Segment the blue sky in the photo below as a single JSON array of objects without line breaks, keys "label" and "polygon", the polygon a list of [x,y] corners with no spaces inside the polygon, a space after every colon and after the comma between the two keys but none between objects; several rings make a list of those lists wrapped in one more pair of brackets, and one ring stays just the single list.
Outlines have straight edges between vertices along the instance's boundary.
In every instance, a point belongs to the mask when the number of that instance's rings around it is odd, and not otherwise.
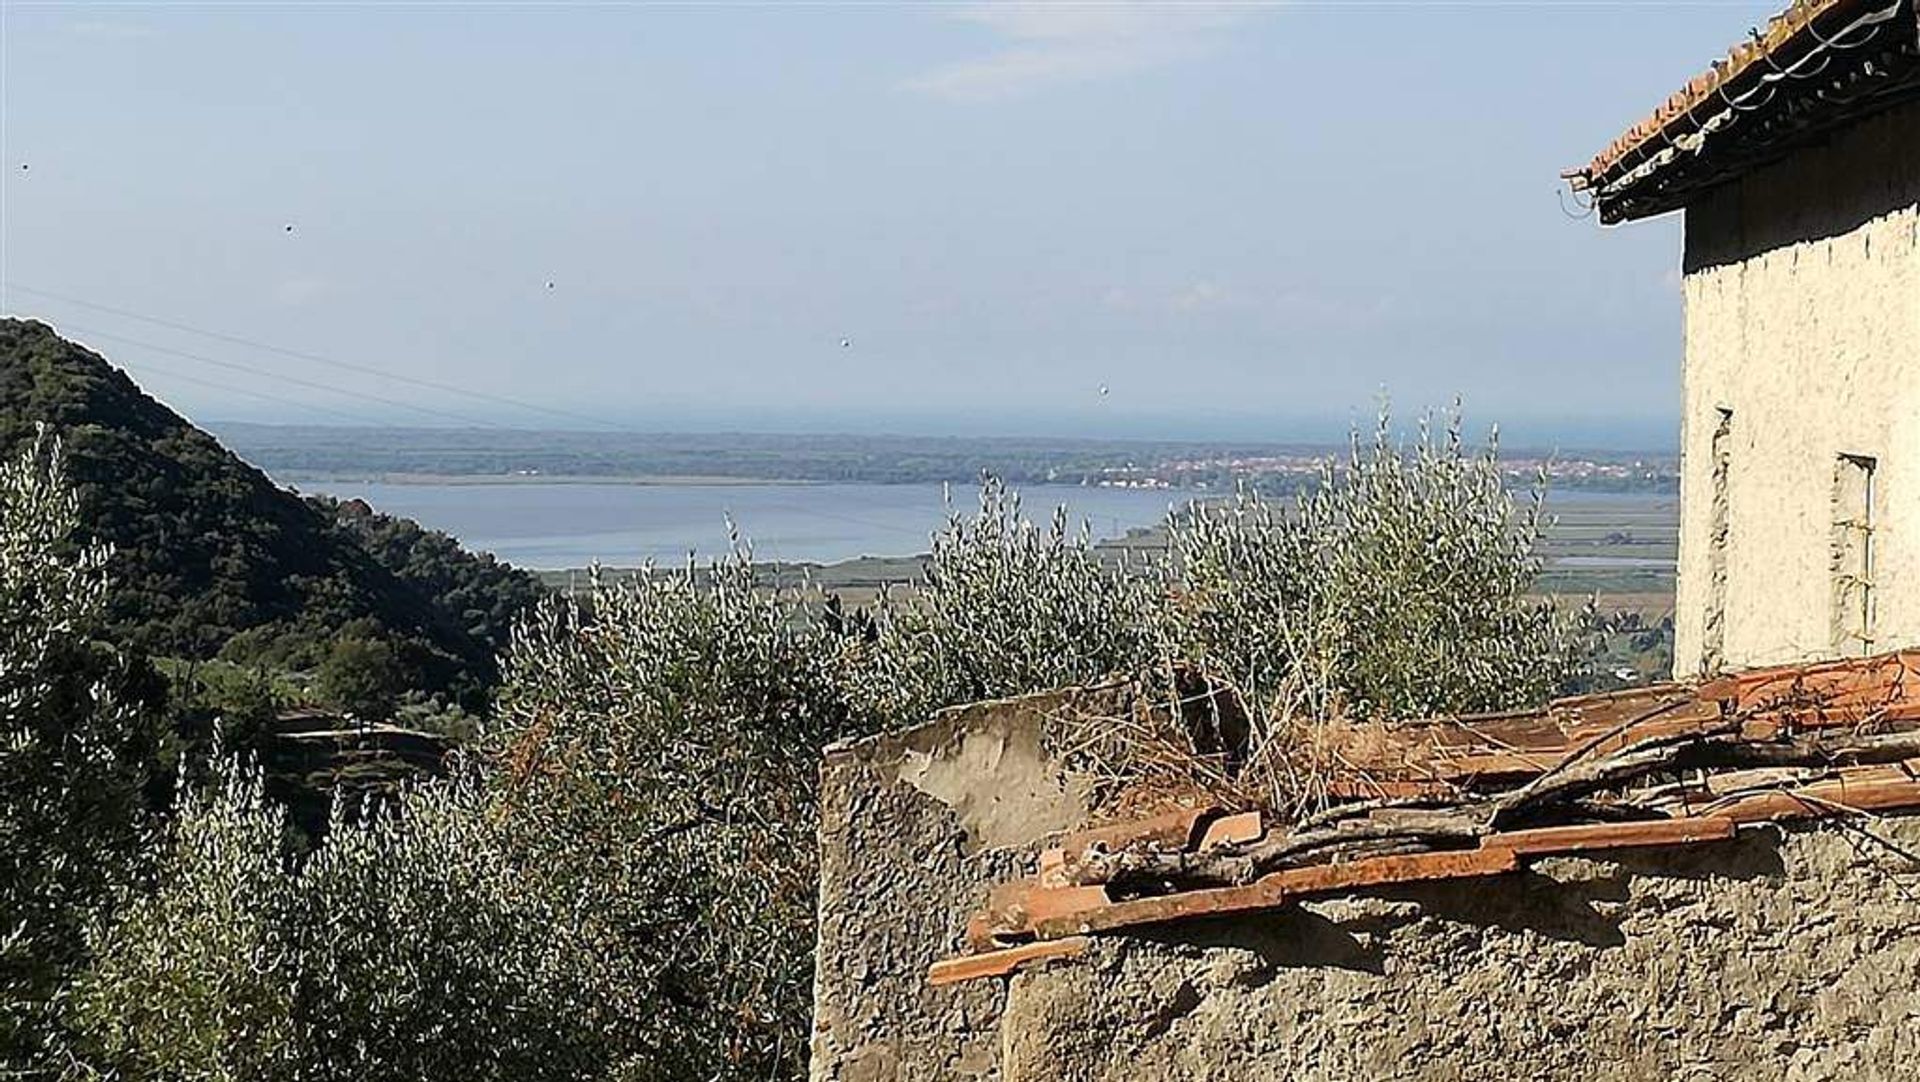
[{"label": "blue sky", "polygon": [[[201,419],[411,422],[464,418],[542,428],[566,423],[510,400],[641,427],[1296,437],[1368,412],[1383,389],[1405,410],[1463,395],[1471,418],[1560,443],[1663,441],[1678,411],[1678,219],[1608,229],[1563,214],[1557,180],[1732,44],[1779,3],[1108,5],[265,6],[5,4],[0,308],[49,319],[102,349],[172,404]],[[76,300],[399,375],[395,381],[75,304]],[[470,388],[487,398],[450,395],[405,379]]]}]

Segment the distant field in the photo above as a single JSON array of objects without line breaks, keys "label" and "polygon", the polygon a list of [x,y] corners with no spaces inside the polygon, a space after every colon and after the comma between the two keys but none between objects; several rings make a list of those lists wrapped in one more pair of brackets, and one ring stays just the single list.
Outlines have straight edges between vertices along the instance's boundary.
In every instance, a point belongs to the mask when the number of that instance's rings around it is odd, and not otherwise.
[{"label": "distant field", "polygon": [[1637,612],[1653,621],[1672,613],[1679,518],[1677,495],[1632,502],[1569,495],[1553,502],[1555,520],[1542,551],[1549,565],[1539,584],[1542,592],[1560,595],[1599,595],[1603,608]]},{"label": "distant field", "polygon": [[1115,465],[1204,455],[1242,457],[1327,454],[1337,448],[1283,443],[1146,441],[1033,438],[948,438],[878,435],[594,432],[330,427],[230,424],[219,426],[219,437],[242,456],[282,479],[350,478],[395,481],[418,478],[508,481],[516,479],[675,479],[889,483],[976,481],[984,470],[1013,483],[1077,483]]},{"label": "distant field", "polygon": [[[1538,584],[1540,593],[1577,599],[1596,594],[1604,611],[1638,613],[1651,624],[1672,613],[1679,510],[1676,497],[1566,496],[1554,499],[1552,509],[1556,519],[1541,550],[1549,565]],[[768,572],[785,586],[806,583],[857,607],[871,603],[880,590],[908,588],[921,577],[925,556],[889,558],[867,557],[824,565],[767,565]],[[1136,531],[1127,537],[1100,541],[1099,551],[1114,561],[1152,558],[1165,553],[1165,533],[1158,529]],[[584,582],[585,569],[540,572],[541,579],[557,589]],[[630,574],[632,569],[604,569],[610,575]]]}]

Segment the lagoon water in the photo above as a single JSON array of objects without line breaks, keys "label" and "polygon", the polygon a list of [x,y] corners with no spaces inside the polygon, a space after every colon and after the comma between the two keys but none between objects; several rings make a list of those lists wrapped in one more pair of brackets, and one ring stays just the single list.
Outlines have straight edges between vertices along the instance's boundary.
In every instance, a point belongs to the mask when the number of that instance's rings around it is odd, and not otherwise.
[{"label": "lagoon water", "polygon": [[[683,562],[691,550],[704,560],[727,552],[729,517],[752,543],[755,559],[827,563],[862,556],[903,556],[927,551],[930,535],[948,515],[943,486],[912,484],[756,484],[514,483],[466,484],[328,481],[299,483],[302,490],[364,500],[381,512],[407,517],[456,537],[468,548],[488,552],[518,566],[534,569],[581,568],[595,561],[612,566],[633,566],[650,559],[662,564]],[[1096,537],[1113,537],[1162,520],[1170,505],[1186,503],[1193,493],[1070,486],[1033,486],[1020,491],[1026,516],[1044,522],[1056,506],[1065,505],[1075,526],[1085,521]],[[951,485],[952,507],[966,512],[978,508],[978,487]]]}]

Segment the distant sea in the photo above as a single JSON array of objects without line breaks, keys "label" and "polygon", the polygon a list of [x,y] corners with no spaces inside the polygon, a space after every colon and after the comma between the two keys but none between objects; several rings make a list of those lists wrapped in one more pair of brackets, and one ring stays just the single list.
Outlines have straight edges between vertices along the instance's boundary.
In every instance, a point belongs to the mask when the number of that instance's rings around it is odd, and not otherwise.
[{"label": "distant sea", "polygon": [[[914,484],[748,484],[523,483],[471,484],[304,481],[295,486],[304,491],[365,500],[378,511],[409,518],[453,536],[470,549],[489,552],[517,566],[538,570],[584,567],[595,561],[610,566],[635,566],[650,559],[660,564],[678,564],[692,552],[703,561],[728,551],[728,518],[751,543],[757,560],[831,563],[863,556],[906,556],[928,551],[930,536],[948,516],[943,486]],[[1116,537],[1162,520],[1171,504],[1184,504],[1198,493],[1071,486],[1034,486],[1020,490],[1024,514],[1044,523],[1058,506],[1065,505],[1076,530],[1084,521],[1096,538]],[[969,513],[978,509],[978,486],[953,485],[952,508]]]}]

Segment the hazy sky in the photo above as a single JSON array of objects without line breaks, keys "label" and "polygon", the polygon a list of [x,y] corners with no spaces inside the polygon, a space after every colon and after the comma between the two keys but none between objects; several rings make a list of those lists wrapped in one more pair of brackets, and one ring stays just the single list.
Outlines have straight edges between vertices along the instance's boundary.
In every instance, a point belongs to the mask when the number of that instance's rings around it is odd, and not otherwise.
[{"label": "hazy sky", "polygon": [[[57,300],[34,290],[507,399],[647,427],[1270,436],[1367,411],[1383,387],[1406,408],[1465,395],[1470,417],[1575,441],[1610,430],[1658,440],[1678,411],[1678,219],[1608,229],[1563,214],[1557,172],[1585,160],[1781,3],[1301,3],[1140,8],[1101,4],[929,5],[40,5],[5,2],[2,309],[49,319],[123,363],[159,395],[200,419],[566,424],[554,416],[369,375]],[[332,392],[335,387],[439,411],[439,417]]]}]

